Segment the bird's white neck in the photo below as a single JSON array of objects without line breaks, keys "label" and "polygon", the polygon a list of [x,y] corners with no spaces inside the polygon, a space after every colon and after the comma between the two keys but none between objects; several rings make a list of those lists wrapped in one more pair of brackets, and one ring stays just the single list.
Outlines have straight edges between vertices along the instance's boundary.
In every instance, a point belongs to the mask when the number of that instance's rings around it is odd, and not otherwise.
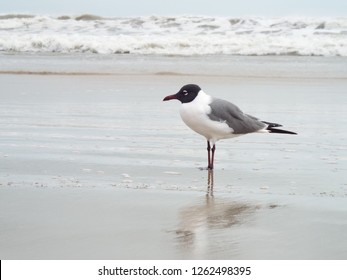
[{"label": "bird's white neck", "polygon": [[196,105],[194,104],[206,105],[210,104],[212,101],[212,97],[204,92],[203,90],[200,90],[198,94],[195,99],[191,102],[189,103]]}]

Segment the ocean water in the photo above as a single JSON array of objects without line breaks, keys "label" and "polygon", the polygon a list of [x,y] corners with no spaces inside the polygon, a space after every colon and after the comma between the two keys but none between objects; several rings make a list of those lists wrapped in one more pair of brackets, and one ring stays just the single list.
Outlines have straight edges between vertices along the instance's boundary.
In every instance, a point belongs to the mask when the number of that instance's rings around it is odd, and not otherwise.
[{"label": "ocean water", "polygon": [[280,17],[276,18],[250,17],[237,18],[198,16],[187,16],[167,17],[159,16],[116,18],[106,18],[93,15],[69,16],[54,16],[3,14],[0,18],[0,53],[75,53],[165,55],[250,55],[254,56],[271,55],[316,56],[347,56],[347,17],[329,18]]}]

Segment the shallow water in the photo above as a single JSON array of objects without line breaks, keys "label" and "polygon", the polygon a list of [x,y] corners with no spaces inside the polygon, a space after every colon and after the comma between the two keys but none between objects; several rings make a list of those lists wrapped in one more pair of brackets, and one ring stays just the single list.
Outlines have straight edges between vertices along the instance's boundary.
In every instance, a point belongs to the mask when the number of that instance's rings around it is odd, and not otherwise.
[{"label": "shallow water", "polygon": [[[202,73],[195,69],[205,61],[194,58],[179,61],[175,70],[172,58],[154,58],[159,73],[166,69],[176,73],[184,73],[182,69],[189,69],[191,75],[155,74],[152,70],[144,72],[150,58],[145,56],[137,68],[138,60],[112,68],[111,75],[99,75],[110,72],[107,65],[98,75],[69,75],[80,70],[74,61],[70,66],[52,66],[51,62],[60,60],[50,56],[46,60],[42,57],[31,68],[37,74],[1,74],[0,81],[2,85],[0,111],[0,214],[1,258],[95,258],[99,259],[112,258],[125,259],[146,258],[281,259],[342,259],[347,257],[347,246],[344,236],[346,229],[347,164],[346,127],[346,98],[347,73],[343,71],[344,59],[316,58],[287,63],[283,58],[237,58],[238,64],[223,67],[221,73],[213,72],[220,58],[210,59]],[[184,83],[199,83],[207,93],[232,101],[246,112],[266,120],[283,124],[285,129],[296,131],[296,136],[267,134],[249,135],[217,143],[216,160],[213,182],[207,171],[198,169],[207,165],[205,140],[185,127],[178,114],[179,103],[162,101],[162,97],[176,92]],[[19,64],[10,66],[7,56],[1,70],[5,72],[31,69],[19,63],[28,58],[14,58]],[[316,65],[330,65],[326,73]],[[65,72],[43,75],[37,71]],[[87,72],[95,72],[95,66],[83,68]],[[253,70],[247,75],[247,67],[253,63]],[[117,75],[119,69],[124,69],[125,75]],[[240,64],[241,74],[235,75]]]}]

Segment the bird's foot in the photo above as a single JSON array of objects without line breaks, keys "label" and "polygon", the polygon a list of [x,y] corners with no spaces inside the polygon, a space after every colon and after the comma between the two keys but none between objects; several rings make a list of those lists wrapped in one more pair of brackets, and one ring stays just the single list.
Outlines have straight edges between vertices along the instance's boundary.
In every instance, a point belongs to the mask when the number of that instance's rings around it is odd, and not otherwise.
[{"label": "bird's foot", "polygon": [[206,167],[199,167],[198,169],[202,171],[205,170],[209,170],[209,171],[213,170],[213,167],[208,166]]}]

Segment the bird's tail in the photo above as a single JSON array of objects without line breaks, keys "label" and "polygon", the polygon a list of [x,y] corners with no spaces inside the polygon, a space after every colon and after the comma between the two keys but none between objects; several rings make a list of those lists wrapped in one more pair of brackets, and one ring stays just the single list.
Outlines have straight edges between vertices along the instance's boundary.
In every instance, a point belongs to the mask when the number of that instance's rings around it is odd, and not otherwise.
[{"label": "bird's tail", "polygon": [[276,123],[272,123],[263,121],[261,121],[269,126],[265,129],[267,130],[271,133],[289,134],[295,135],[298,134],[294,132],[281,129],[276,128],[279,127],[283,126],[281,125]]}]

